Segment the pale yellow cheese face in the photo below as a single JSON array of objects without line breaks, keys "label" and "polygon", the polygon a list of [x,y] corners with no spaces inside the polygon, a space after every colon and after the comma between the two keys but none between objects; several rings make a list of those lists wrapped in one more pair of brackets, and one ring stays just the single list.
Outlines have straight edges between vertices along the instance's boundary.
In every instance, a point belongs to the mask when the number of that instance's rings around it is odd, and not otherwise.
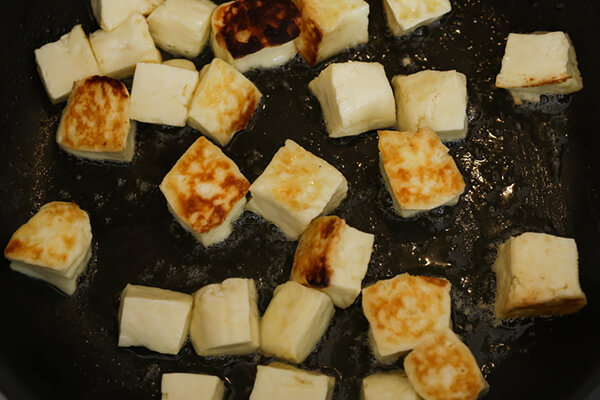
[{"label": "pale yellow cheese face", "polygon": [[178,68],[186,69],[190,71],[197,71],[195,64],[191,61],[186,59],[176,58],[172,59],[170,59],[162,62],[162,64]]},{"label": "pale yellow cheese face", "polygon": [[267,366],[257,366],[257,373],[253,389],[250,395],[250,400],[274,400],[278,399],[293,400],[330,400],[332,397],[335,381],[333,377],[314,372],[302,370],[280,363],[272,363]]},{"label": "pale yellow cheese face", "polygon": [[421,400],[410,383],[404,371],[398,370],[396,371],[384,372],[371,375],[363,379],[361,393],[361,400]]},{"label": "pale yellow cheese face", "polygon": [[139,13],[143,15],[147,15],[164,1],[162,0],[91,0],[91,5],[93,13],[97,21],[101,28],[107,31],[113,30],[129,17],[132,13]]},{"label": "pale yellow cheese face", "polygon": [[162,400],[222,400],[224,395],[225,388],[222,380],[215,376],[190,373],[167,373],[162,375],[161,384]]},{"label": "pale yellow cheese face", "polygon": [[451,11],[451,5],[449,0],[384,0],[384,7],[389,28],[395,36],[400,36],[411,32],[417,28],[431,23],[440,18],[445,14]]}]

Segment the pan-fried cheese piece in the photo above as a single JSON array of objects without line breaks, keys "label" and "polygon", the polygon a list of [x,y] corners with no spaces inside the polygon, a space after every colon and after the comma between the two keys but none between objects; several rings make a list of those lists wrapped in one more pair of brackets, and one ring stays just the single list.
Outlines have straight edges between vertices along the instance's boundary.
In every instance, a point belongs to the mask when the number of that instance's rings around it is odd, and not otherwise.
[{"label": "pan-fried cheese piece", "polygon": [[246,200],[246,195],[250,186],[249,182],[242,174],[235,163],[224,154],[219,148],[204,137],[199,137],[182,156],[160,184],[160,188],[167,201],[170,210],[182,227],[194,235],[205,247],[226,239],[232,231],[232,223],[242,214]]},{"label": "pan-fried cheese piece", "polygon": [[436,71],[428,70],[409,75],[397,75],[391,80],[395,95],[397,111],[397,126],[399,130],[414,131],[420,128],[428,127],[434,130],[444,142],[466,138],[468,123],[466,111],[467,103],[466,75],[456,71]]},{"label": "pan-fried cheese piece", "polygon": [[242,73],[254,68],[273,68],[285,64],[298,54],[293,40],[300,34],[300,17],[299,12],[292,0],[237,0],[220,5],[214,11],[211,18],[211,46],[215,56],[222,59],[231,64]]},{"label": "pan-fried cheese piece", "polygon": [[309,288],[292,281],[288,281],[275,289],[273,297],[262,318],[260,325],[260,349],[267,354],[296,363],[302,363],[309,355],[325,332],[335,312],[333,304],[327,295],[317,290]]},{"label": "pan-fried cheese piece", "polygon": [[137,63],[145,62],[152,63],[160,63],[162,59],[159,51],[155,46],[145,18],[140,13],[134,13],[121,24],[113,30],[109,31],[99,30],[90,35],[90,43],[98,62],[99,67],[102,74],[118,79],[123,79],[133,76]]},{"label": "pan-fried cheese piece", "polygon": [[201,356],[218,355],[236,355],[253,353],[259,346],[259,314],[257,306],[257,295],[254,281],[252,279],[230,278],[219,284],[213,284],[203,287],[194,294],[194,304],[190,329],[190,337],[196,353]]},{"label": "pan-fried cheese piece", "polygon": [[560,32],[549,32],[545,33],[519,34],[513,33],[509,34],[500,72],[496,79],[496,87],[508,89],[512,96],[515,104],[520,104],[524,101],[531,102],[539,102],[542,94],[546,95],[567,94],[581,90],[583,86],[582,78],[578,66],[575,50],[567,34]]},{"label": "pan-fried cheese piece", "polygon": [[99,73],[99,67],[87,37],[81,26],[77,24],[70,32],[62,36],[58,41],[46,44],[34,51],[38,71],[50,100],[55,104],[66,100],[73,88],[74,82]]},{"label": "pan-fried cheese piece", "polygon": [[118,26],[132,14],[137,13],[144,15],[148,14],[163,2],[163,0],[91,0],[92,11],[98,23],[102,29],[108,31],[112,30]]},{"label": "pan-fried cheese piece", "polygon": [[246,128],[259,105],[262,95],[253,83],[229,64],[216,57],[209,65],[204,66],[200,73],[200,80],[189,107],[188,125],[216,141],[222,146],[226,146],[237,132]]},{"label": "pan-fried cheese piece", "polygon": [[191,71],[197,71],[195,64],[191,61],[186,59],[173,58],[175,59],[170,59],[162,62],[163,65],[167,65],[173,67],[185,69]]},{"label": "pan-fried cheese piece", "polygon": [[413,388],[406,375],[401,369],[394,371],[377,373],[364,378],[362,382],[361,400],[420,400],[420,398]]},{"label": "pan-fried cheese piece", "polygon": [[170,53],[190,58],[196,58],[204,48],[209,38],[210,26],[210,17],[216,5],[208,0],[166,0],[150,14],[147,20],[150,32],[157,46]]},{"label": "pan-fried cheese piece", "polygon": [[161,384],[162,400],[222,400],[224,395],[225,388],[222,380],[216,376],[190,373],[166,373],[162,375]]},{"label": "pan-fried cheese piece", "polygon": [[134,156],[135,138],[135,122],[129,120],[129,94],[125,85],[121,82],[112,78],[95,75],[81,81],[77,82],[62,115],[56,137],[58,145],[67,152],[79,157],[97,160],[109,160],[125,162],[130,162]]},{"label": "pan-fried cheese piece", "polygon": [[310,89],[320,102],[327,128],[330,137],[340,137],[356,135],[373,129],[393,127],[396,122],[396,112],[393,92],[382,65],[378,63],[360,62],[349,62],[343,63],[331,64],[309,83]]},{"label": "pan-fried cheese piece", "polygon": [[404,360],[404,368],[411,383],[418,394],[425,400],[443,400],[447,399],[460,400],[476,400],[487,391],[489,387],[483,376],[473,355],[469,349],[450,328],[445,328],[432,333],[423,339]]},{"label": "pan-fried cheese piece", "polygon": [[384,8],[388,25],[394,36],[401,36],[410,33],[419,27],[427,25],[437,20],[447,13],[451,11],[451,5],[449,0],[383,0]]},{"label": "pan-fried cheese piece", "polygon": [[315,217],[328,213],[337,207],[346,196],[348,187],[346,179],[339,171],[325,161],[304,149],[296,143],[288,139],[283,147],[279,149],[265,170],[251,185],[250,190],[252,197],[248,204],[248,209],[260,215],[277,226],[291,240],[297,239]]},{"label": "pan-fried cheese piece", "polygon": [[50,202],[41,207],[39,211],[13,234],[4,252],[5,257],[11,262],[10,268],[31,277],[43,280],[53,285],[68,295],[72,295],[77,287],[77,279],[88,263],[91,256],[91,245],[92,235],[90,222],[88,214],[75,203],[57,202]]},{"label": "pan-fried cheese piece", "polygon": [[157,352],[167,354],[177,354],[187,338],[193,302],[193,297],[187,294],[158,288],[128,284],[122,292],[119,313],[119,336],[118,347],[141,346]]},{"label": "pan-fried cheese piece", "polygon": [[414,276],[404,273],[390,279],[380,281],[362,290],[362,308],[370,326],[369,334],[371,347],[376,357],[383,362],[394,361],[400,356],[415,347],[422,338],[433,331],[450,326],[451,311],[450,282],[445,279],[418,276]]},{"label": "pan-fried cheese piece", "polygon": [[460,196],[464,192],[465,184],[463,178],[448,150],[442,143],[437,135],[430,128],[424,128],[414,132],[379,131],[379,140],[380,170],[388,190],[393,200],[395,209],[399,215],[406,218],[421,212],[445,205],[456,205]]},{"label": "pan-fried cheese piece", "polygon": [[346,308],[351,305],[360,293],[362,280],[366,274],[374,242],[374,235],[362,232],[347,225],[343,219],[335,216],[328,216],[315,219],[302,234],[295,255],[291,275],[291,280],[322,291],[330,297],[335,305],[341,308]]},{"label": "pan-fried cheese piece", "polygon": [[515,317],[528,317],[542,315],[566,314],[576,312],[587,304],[586,296],[580,288],[578,273],[578,255],[575,240],[541,233],[528,232],[511,238],[499,246],[497,257],[493,265],[497,280],[495,312],[498,319],[505,319]]},{"label": "pan-fried cheese piece", "polygon": [[298,369],[282,363],[274,362],[266,366],[257,366],[257,373],[253,389],[250,395],[250,400],[331,400],[335,384],[335,378],[315,372]]}]

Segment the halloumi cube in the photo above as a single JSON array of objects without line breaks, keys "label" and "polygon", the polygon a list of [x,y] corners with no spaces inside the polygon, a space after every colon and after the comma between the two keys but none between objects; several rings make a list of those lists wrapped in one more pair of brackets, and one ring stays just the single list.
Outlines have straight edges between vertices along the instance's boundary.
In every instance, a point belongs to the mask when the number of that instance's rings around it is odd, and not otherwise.
[{"label": "halloumi cube", "polygon": [[138,121],[142,122],[175,126],[185,126],[188,115],[188,106],[198,82],[199,78],[198,72],[162,64],[148,63],[141,63],[137,65],[133,81],[131,99],[131,118]]},{"label": "halloumi cube", "polygon": [[161,55],[155,45],[151,35],[145,18],[140,13],[135,13],[130,16],[117,27],[110,31],[98,30],[90,35],[90,43],[99,65],[100,72],[105,75],[118,79],[123,79],[133,76],[137,63],[145,62],[150,63],[160,63],[162,59]]},{"label": "halloumi cube", "polygon": [[369,332],[370,344],[376,358],[384,362],[394,361],[399,357],[416,346],[419,341],[428,334],[436,330],[449,327],[451,322],[451,313],[450,282],[445,279],[411,275],[404,273],[390,279],[382,280],[362,290],[362,308],[370,326]]},{"label": "halloumi cube", "polygon": [[242,74],[229,64],[216,57],[210,64],[203,67],[200,74],[200,80],[189,106],[188,125],[214,140],[222,146],[228,145],[235,133],[246,128],[259,105],[262,95],[258,88]]},{"label": "halloumi cube", "polygon": [[239,170],[236,164],[223,153],[219,148],[204,137],[199,137],[182,156],[160,184],[160,188],[167,201],[170,210],[182,227],[194,235],[205,247],[226,239],[232,231],[232,223],[242,214],[246,200],[246,196],[250,184]]},{"label": "halloumi cube", "polygon": [[521,34],[513,33],[509,34],[500,72],[496,79],[496,87],[509,89],[515,103],[520,105],[523,101],[532,102],[539,102],[542,94],[547,95],[568,94],[581,90],[583,86],[582,78],[578,67],[575,51],[568,35],[562,32],[547,32],[543,33]]},{"label": "halloumi cube", "polygon": [[197,71],[195,64],[191,61],[186,59],[176,58],[172,59],[170,59],[162,62],[163,65],[167,65],[173,67],[185,69],[192,71]]},{"label": "halloumi cube", "polygon": [[162,375],[161,384],[162,400],[222,400],[224,396],[224,392],[225,388],[222,380],[216,376],[191,373],[166,373]]},{"label": "halloumi cube", "polygon": [[211,46],[215,56],[222,59],[231,64],[242,73],[254,68],[272,68],[280,66],[294,58],[297,52],[294,40],[300,33],[300,14],[292,0],[237,0],[219,5],[213,13],[211,19]]},{"label": "halloumi cube", "polygon": [[250,190],[252,196],[247,208],[263,217],[274,224],[291,240],[297,239],[315,217],[328,213],[337,207],[346,196],[348,188],[346,179],[339,171],[322,159],[309,152],[293,141],[288,139],[283,147],[279,149],[265,170],[251,185]]},{"label": "halloumi cube", "polygon": [[278,362],[274,362],[266,366],[259,365],[257,368],[257,373],[253,389],[250,395],[250,400],[331,400],[335,384],[335,379],[326,375],[310,371],[303,370]]},{"label": "halloumi cube", "polygon": [[13,234],[4,252],[5,257],[11,262],[10,268],[31,277],[46,281],[59,289],[68,295],[72,295],[76,291],[78,278],[90,260],[92,235],[90,222],[88,214],[79,208],[78,204],[63,202],[50,202],[41,207],[39,211],[32,217]]},{"label": "halloumi cube", "polygon": [[467,107],[467,92],[465,75],[456,71],[440,71],[426,70],[409,75],[397,75],[392,80],[396,102],[397,128],[402,131],[414,131],[420,128],[428,127],[434,130],[443,141],[449,141],[463,139],[467,136],[468,122],[466,111]]},{"label": "halloumi cube", "polygon": [[139,13],[146,16],[148,14],[165,0],[91,0],[92,11],[98,23],[103,30],[109,31],[114,29],[129,17],[132,13]]},{"label": "halloumi cube", "polygon": [[447,148],[443,145],[438,136],[430,128],[423,128],[415,132],[379,131],[379,142],[380,170],[385,182],[386,187],[392,198],[396,212],[401,216],[406,218],[437,207],[447,205],[452,206],[456,205],[465,187],[463,178]]},{"label": "halloumi cube", "polygon": [[177,354],[182,347],[187,337],[188,333],[193,301],[193,297],[187,294],[158,288],[128,284],[122,292],[119,313],[119,334],[118,347],[141,346],[157,352],[167,354]]},{"label": "halloumi cube", "polygon": [[150,14],[147,20],[150,32],[157,46],[165,51],[173,54],[191,58],[197,57],[204,48],[208,40],[210,31],[210,17],[216,5],[208,0],[166,0]]},{"label": "halloumi cube", "polygon": [[422,26],[428,25],[442,17],[445,14],[451,11],[451,5],[449,0],[383,0],[387,23],[391,31],[394,36],[401,36],[409,33]]},{"label": "halloumi cube", "polygon": [[445,399],[466,400],[476,400],[487,391],[489,387],[483,376],[473,355],[469,349],[450,328],[445,328],[432,333],[425,337],[404,360],[404,368],[411,383],[418,394],[425,400],[441,400]]},{"label": "halloumi cube", "polygon": [[578,256],[577,247],[574,239],[555,236],[541,233],[528,232],[511,238],[499,246],[496,260],[493,265],[493,269],[496,274],[497,282],[495,309],[496,317],[502,319],[543,315],[566,314],[576,312],[588,303],[580,286],[578,274]]},{"label": "halloumi cube", "polygon": [[55,104],[66,100],[73,88],[74,83],[89,76],[99,74],[100,70],[89,41],[80,24],[76,25],[70,32],[62,36],[58,41],[46,44],[34,51],[38,71],[50,100]]},{"label": "halloumi cube", "polygon": [[330,137],[340,137],[356,135],[373,129],[393,127],[396,123],[396,112],[393,92],[382,65],[378,63],[362,62],[348,62],[329,65],[314,79],[309,84],[309,88],[320,102],[327,128]]},{"label": "halloumi cube", "polygon": [[360,400],[421,400],[409,381],[404,371],[400,370],[393,371],[378,373],[371,375],[363,379]]},{"label": "halloumi cube", "polygon": [[366,273],[371,255],[374,241],[374,235],[362,232],[347,225],[343,219],[335,216],[327,216],[315,219],[302,234],[295,255],[291,275],[291,280],[322,291],[330,297],[335,305],[341,308],[348,308],[360,294],[362,281]]},{"label": "halloumi cube", "polygon": [[296,363],[302,363],[309,355],[325,332],[335,312],[333,304],[327,295],[317,290],[306,287],[294,281],[289,281],[275,288],[273,297],[262,318],[260,325],[260,349],[267,354]]}]

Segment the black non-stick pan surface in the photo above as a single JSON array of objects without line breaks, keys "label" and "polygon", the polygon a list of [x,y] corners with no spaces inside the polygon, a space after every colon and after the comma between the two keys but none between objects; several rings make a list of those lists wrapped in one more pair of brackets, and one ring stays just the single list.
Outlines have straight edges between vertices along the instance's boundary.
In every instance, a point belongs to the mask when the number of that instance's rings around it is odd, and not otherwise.
[{"label": "black non-stick pan surface", "polygon": [[[335,165],[349,179],[349,196],[334,213],[358,229],[375,233],[375,246],[364,285],[404,272],[449,278],[452,283],[453,328],[471,348],[492,389],[486,399],[598,399],[600,380],[600,132],[598,26],[600,3],[596,1],[452,1],[453,10],[439,22],[401,39],[394,39],[386,29],[380,0],[370,1],[370,42],[311,68],[299,58],[277,70],[248,72],[265,97],[251,124],[224,149],[252,182],[288,137]],[[67,297],[50,286],[9,270],[7,260],[0,260],[0,390],[10,399],[158,399],[161,373],[179,371],[215,374],[227,381],[226,399],[247,399],[252,387],[257,365],[271,360],[262,356],[202,358],[196,355],[188,342],[178,356],[165,356],[139,348],[117,348],[119,294],[128,282],[188,292],[229,277],[255,278],[259,293],[259,309],[264,312],[275,286],[288,280],[296,242],[288,242],[276,228],[250,212],[245,212],[227,242],[205,249],[174,221],[158,188],[161,179],[199,134],[195,130],[140,124],[135,160],[128,165],[82,161],[60,151],[54,140],[62,105],[50,105],[37,73],[32,50],[58,38],[80,22],[88,34],[97,28],[87,0],[71,1],[24,0],[2,2],[0,121],[0,245],[3,249],[12,233],[45,203],[54,200],[74,201],[91,215],[94,255],[74,297]],[[376,61],[383,63],[389,78],[426,69],[457,70],[468,76],[469,132],[467,140],[448,144],[468,187],[457,206],[438,209],[407,221],[396,216],[378,170],[377,135],[373,131],[348,139],[328,139],[318,103],[306,86],[328,63],[349,60]],[[527,230],[574,237],[579,249],[581,283],[590,303],[580,312],[570,316],[496,322],[492,314],[496,278],[491,270],[497,243]],[[585,86],[584,91],[534,106],[514,106],[507,92],[493,88],[508,33],[540,31],[568,31],[575,46]],[[328,331],[301,367],[324,372],[336,378],[335,400],[357,399],[362,376],[403,365],[383,366],[376,362],[367,347],[367,323],[358,300],[349,309],[337,311]],[[213,56],[209,48],[195,62],[198,68],[209,62]]]}]

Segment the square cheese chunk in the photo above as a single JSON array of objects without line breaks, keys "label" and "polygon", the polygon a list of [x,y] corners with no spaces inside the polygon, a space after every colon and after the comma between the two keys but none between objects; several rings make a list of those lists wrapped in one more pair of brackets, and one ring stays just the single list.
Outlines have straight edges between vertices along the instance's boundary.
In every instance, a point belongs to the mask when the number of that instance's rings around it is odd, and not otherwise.
[{"label": "square cheese chunk", "polygon": [[335,312],[333,304],[327,295],[317,290],[309,288],[292,281],[288,281],[275,289],[273,297],[262,318],[260,325],[260,332],[261,350],[267,354],[296,363],[302,363],[309,355],[325,332]]},{"label": "square cheese chunk", "polygon": [[315,372],[298,369],[282,363],[274,362],[266,366],[257,366],[257,373],[253,389],[250,395],[250,400],[331,400],[333,393],[335,382],[335,378]]},{"label": "square cheese chunk", "polygon": [[162,0],[91,0],[92,11],[98,23],[102,29],[108,31],[112,30],[118,26],[132,14],[137,13],[144,15],[148,14],[164,1]]},{"label": "square cheese chunk", "polygon": [[299,53],[312,66],[347,49],[368,42],[369,4],[362,0],[295,0],[301,13],[302,22],[301,33],[296,42]]},{"label": "square cheese chunk", "polygon": [[119,313],[119,336],[118,347],[141,346],[157,352],[167,354],[177,354],[182,347],[187,337],[188,333],[193,301],[193,297],[187,294],[158,288],[128,284],[122,292]]},{"label": "square cheese chunk", "polygon": [[62,36],[58,41],[46,44],[34,51],[38,71],[50,100],[55,104],[66,100],[73,88],[74,82],[99,73],[99,67],[87,37],[81,26],[77,24],[70,32]]},{"label": "square cheese chunk", "polygon": [[252,197],[248,204],[248,209],[260,215],[277,226],[289,239],[296,240],[313,219],[336,208],[346,196],[348,187],[346,180],[340,172],[325,161],[304,149],[293,141],[288,139],[283,147],[279,149],[265,170],[253,183],[250,188]]},{"label": "square cheese chunk", "polygon": [[404,360],[404,368],[409,379],[418,394],[425,400],[442,400],[451,398],[457,400],[476,400],[488,390],[488,385],[483,376],[473,355],[469,349],[450,328],[445,328],[432,333],[425,337]]},{"label": "square cheese chunk", "polygon": [[582,78],[578,68],[577,60],[574,48],[567,34],[560,32],[548,32],[544,33],[520,34],[513,33],[509,34],[500,72],[496,79],[496,87],[509,89],[515,103],[520,105],[523,101],[532,102],[539,102],[542,94],[546,95],[567,94],[581,90],[583,86]]},{"label": "square cheese chunk", "polygon": [[437,20],[447,13],[451,11],[451,5],[449,0],[383,0],[384,8],[388,25],[391,31],[394,36],[401,36],[409,33],[422,26],[427,25]]},{"label": "square cheese chunk", "polygon": [[322,291],[330,297],[335,305],[341,308],[346,308],[351,305],[360,293],[362,280],[366,274],[372,251],[375,235],[362,232],[347,225],[343,219],[335,216],[327,216],[315,219],[302,234],[295,255],[291,275],[291,280]]},{"label": "square cheese chunk", "polygon": [[166,373],[162,375],[161,386],[162,400],[223,400],[225,388],[223,381],[219,378],[215,376],[191,373]]},{"label": "square cheese chunk", "polygon": [[182,227],[194,235],[205,247],[226,239],[232,231],[232,223],[242,214],[246,200],[246,196],[250,184],[242,174],[235,163],[230,159],[215,145],[205,138],[201,137],[192,144],[162,181],[160,188],[167,201],[170,210]]},{"label": "square cheese chunk", "polygon": [[397,75],[392,80],[396,100],[397,126],[399,130],[414,131],[420,128],[428,127],[435,131],[444,142],[466,138],[468,123],[466,111],[467,103],[466,75],[456,71],[436,71],[428,70],[409,75]]},{"label": "square cheese chunk", "polygon": [[253,83],[229,64],[216,57],[210,64],[203,67],[200,74],[200,81],[189,106],[188,125],[214,140],[222,146],[226,146],[237,132],[246,128],[259,105],[262,95]]},{"label": "square cheese chunk", "polygon": [[378,63],[358,62],[349,62],[328,65],[309,85],[310,89],[320,102],[327,128],[330,137],[340,137],[356,135],[373,129],[393,127],[396,122],[396,112],[393,92],[382,65]]},{"label": "square cheese chunk", "polygon": [[438,136],[430,128],[423,128],[413,132],[379,131],[379,142],[380,170],[385,182],[387,189],[393,200],[395,209],[400,216],[407,218],[419,213],[444,205],[455,206],[465,187],[463,178],[447,148],[443,145]]},{"label": "square cheese chunk", "polygon": [[51,202],[41,207],[39,211],[13,234],[4,252],[5,257],[11,262],[10,268],[31,277],[43,280],[53,285],[68,295],[72,295],[77,287],[77,279],[90,260],[92,235],[90,222],[88,214],[75,203],[57,202]]},{"label": "square cheese chunk", "polygon": [[394,361],[401,355],[414,348],[421,339],[428,334],[438,329],[449,327],[451,322],[451,313],[450,282],[445,279],[418,276],[414,276],[404,273],[390,279],[379,281],[373,285],[363,289],[362,305],[364,314],[370,325],[369,333],[371,346],[375,356],[381,361]]},{"label": "square cheese chunk", "polygon": [[362,382],[361,400],[419,400],[421,399],[409,381],[404,371],[400,370],[378,373],[365,377]]},{"label": "square cheese chunk", "polygon": [[497,257],[493,265],[497,280],[495,310],[497,319],[505,319],[515,317],[527,317],[543,315],[566,314],[576,312],[587,304],[586,297],[580,288],[578,273],[578,255],[575,240],[541,233],[528,232],[511,238],[499,246]]},{"label": "square cheese chunk", "polygon": [[253,353],[260,346],[259,333],[259,314],[257,306],[257,295],[254,281],[252,279],[230,278],[219,284],[213,284],[203,287],[194,294],[194,305],[190,329],[190,337],[196,353],[201,356],[220,355],[237,355]]}]

